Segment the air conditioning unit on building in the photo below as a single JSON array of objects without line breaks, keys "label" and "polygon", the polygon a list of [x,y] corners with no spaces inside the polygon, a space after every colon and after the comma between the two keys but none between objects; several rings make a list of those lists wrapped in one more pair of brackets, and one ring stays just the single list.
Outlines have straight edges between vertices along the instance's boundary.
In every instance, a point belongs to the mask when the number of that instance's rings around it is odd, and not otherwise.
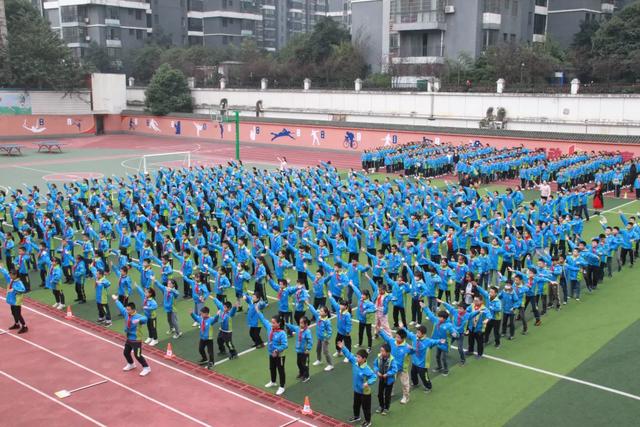
[{"label": "air conditioning unit on building", "polygon": [[90,23],[90,19],[89,17],[85,17],[84,20],[85,24],[89,24]]},{"label": "air conditioning unit on building", "polygon": [[87,42],[91,41],[91,37],[87,35],[85,38],[85,39]]},{"label": "air conditioning unit on building", "polygon": [[444,10],[446,14],[451,14],[455,13],[455,6],[453,5],[449,5],[445,6]]}]

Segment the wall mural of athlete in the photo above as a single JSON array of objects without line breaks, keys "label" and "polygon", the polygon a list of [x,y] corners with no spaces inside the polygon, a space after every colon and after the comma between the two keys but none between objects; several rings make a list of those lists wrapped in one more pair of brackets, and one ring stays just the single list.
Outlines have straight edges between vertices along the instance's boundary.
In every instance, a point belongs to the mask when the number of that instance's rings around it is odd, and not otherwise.
[{"label": "wall mural of athlete", "polygon": [[291,130],[287,129],[288,128],[283,128],[282,131],[275,133],[277,132],[271,132],[272,137],[271,140],[272,141],[282,137],[288,137],[292,139],[293,140],[295,140],[295,138],[292,134]]}]

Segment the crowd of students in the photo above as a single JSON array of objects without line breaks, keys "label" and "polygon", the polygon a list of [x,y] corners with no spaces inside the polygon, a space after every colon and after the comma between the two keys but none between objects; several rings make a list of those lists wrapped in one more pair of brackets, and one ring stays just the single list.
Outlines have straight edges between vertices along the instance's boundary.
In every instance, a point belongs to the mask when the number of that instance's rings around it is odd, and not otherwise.
[{"label": "crowd of students", "polygon": [[[220,354],[239,357],[233,342],[232,319],[243,315],[254,347],[267,349],[270,387],[277,387],[276,395],[286,393],[286,354],[295,353],[299,381],[309,381],[312,350],[316,347],[314,364],[330,372],[339,358],[353,366],[353,421],[371,425],[371,391],[377,382],[378,413],[385,415],[390,411],[390,394],[397,381],[402,391],[401,405],[409,403],[412,385],[431,392],[430,361],[432,350],[437,354],[435,371],[448,376],[451,344],[455,342],[463,365],[471,354],[481,358],[490,339],[499,348],[503,337],[514,340],[517,321],[528,334],[530,315],[538,327],[546,313],[597,289],[603,277],[635,263],[640,235],[638,219],[620,214],[620,225],[602,224],[602,234],[591,239],[583,235],[589,191],[581,187],[525,203],[521,190],[485,193],[476,186],[450,185],[437,189],[427,181],[404,177],[375,180],[354,171],[344,180],[330,164],[299,170],[264,171],[231,163],[220,167],[164,170],[151,174],[83,181],[61,187],[49,183],[46,194],[37,187],[13,190],[0,199],[0,212],[6,215],[0,238],[5,269],[0,270],[8,285],[7,301],[20,334],[29,331],[20,309],[23,296],[31,290],[30,267],[40,272],[41,286],[51,289],[57,309],[64,309],[69,291],[64,283],[73,284],[77,303],[87,303],[85,286],[94,286],[98,323],[111,326],[110,293],[125,322],[127,370],[135,369],[131,351],[143,368],[141,376],[151,371],[142,354],[142,325],[146,325],[146,345],[158,344],[158,310],[166,313],[167,333],[179,340],[178,316],[190,315],[199,332],[200,364],[213,368],[214,338]],[[262,313],[269,300],[268,287],[275,291],[278,314],[268,319]],[[181,295],[194,303],[188,313],[177,313],[176,302]],[[378,355],[371,354],[375,338],[384,342]],[[133,295],[141,301],[139,313]]]}]

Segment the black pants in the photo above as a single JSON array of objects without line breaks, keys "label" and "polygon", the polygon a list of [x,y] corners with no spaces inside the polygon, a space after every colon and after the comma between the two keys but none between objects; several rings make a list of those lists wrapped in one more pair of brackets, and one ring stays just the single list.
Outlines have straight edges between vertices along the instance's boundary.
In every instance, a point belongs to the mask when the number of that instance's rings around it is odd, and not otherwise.
[{"label": "black pants", "polygon": [[400,318],[403,324],[407,325],[405,309],[406,308],[402,307],[393,306],[393,324],[394,328],[398,328],[399,324],[398,321],[400,316]]},{"label": "black pants", "polygon": [[269,367],[270,371],[271,381],[275,383],[278,375],[280,379],[279,385],[284,388],[286,379],[285,372],[285,362],[286,356],[279,356],[275,357],[271,355],[269,357]]},{"label": "black pants", "polygon": [[371,395],[354,392],[353,405],[353,412],[356,417],[360,416],[361,408],[365,419],[368,423],[371,419]]},{"label": "black pants", "polygon": [[341,341],[343,342],[345,347],[350,351],[351,351],[352,343],[351,336],[349,335],[343,335],[337,332],[335,342],[337,351],[340,352],[340,350],[337,344]]},{"label": "black pants", "polygon": [[220,331],[217,338],[217,342],[220,353],[226,353],[226,348],[229,348],[230,356],[235,357],[237,354],[236,350],[232,341],[232,332]]},{"label": "black pants", "polygon": [[148,320],[147,325],[149,337],[150,338],[154,340],[158,340],[157,329],[157,318],[151,318],[149,319]]},{"label": "black pants", "polygon": [[626,264],[627,254],[629,255],[629,260],[632,267],[634,263],[634,254],[633,249],[628,249],[622,248],[620,257],[621,261],[621,265],[623,266]]},{"label": "black pants", "polygon": [[111,319],[110,309],[108,304],[103,304],[97,303],[98,312],[99,316],[99,319],[107,320],[110,321]]},{"label": "black pants", "polygon": [[420,306],[420,302],[421,300],[412,299],[411,302],[411,320],[419,324],[422,322],[422,309]]},{"label": "black pants", "polygon": [[65,296],[62,290],[52,290],[56,303],[60,304],[65,305]]},{"label": "black pants", "polygon": [[67,266],[62,268],[63,273],[65,278],[65,283],[69,284],[72,283],[73,280],[72,275],[72,270],[71,266]]},{"label": "black pants", "polygon": [[305,353],[297,353],[297,365],[299,373],[300,378],[305,379],[309,378],[309,354]]},{"label": "black pants", "polygon": [[19,273],[18,275],[20,280],[24,285],[27,293],[28,292],[31,290],[31,285],[30,281],[29,276],[30,275],[26,274]]},{"label": "black pants", "polygon": [[536,299],[532,297],[527,295],[526,297],[525,295],[525,301],[524,310],[525,312],[530,303],[532,307],[532,311],[536,320],[540,320],[540,315],[535,300]]},{"label": "black pants", "polygon": [[285,324],[288,323],[292,323],[292,313],[290,312],[279,312],[279,316],[280,328],[284,330],[287,330],[289,336],[291,336],[291,332],[286,329],[285,328]]},{"label": "black pants", "polygon": [[86,296],[84,288],[84,285],[80,283],[76,283],[75,286],[75,288],[77,296],[77,301],[81,301],[86,302]]},{"label": "black pants", "polygon": [[485,344],[489,342],[490,335],[493,330],[495,345],[498,346],[500,345],[500,320],[492,319],[488,321],[485,332],[484,340]]},{"label": "black pants", "polygon": [[325,306],[326,304],[326,297],[314,297],[313,304],[314,307],[317,311],[318,307]]},{"label": "black pants", "polygon": [[432,388],[432,384],[429,377],[427,369],[423,367],[419,367],[415,365],[412,365],[410,373],[411,382],[414,386],[418,385],[419,378],[425,388],[430,390]]},{"label": "black pants", "polygon": [[379,379],[378,392],[378,401],[379,405],[382,410],[389,410],[391,398],[392,388],[393,390],[393,383],[389,385],[386,379]]},{"label": "black pants", "polygon": [[515,317],[514,313],[503,313],[502,326],[502,334],[506,334],[507,328],[508,326],[509,330],[509,337],[513,337],[515,332]]},{"label": "black pants", "polygon": [[371,348],[372,346],[372,329],[371,324],[366,323],[359,323],[358,335],[359,337],[359,343],[362,344],[363,340],[363,336],[366,329],[367,337],[367,341],[368,343],[367,348]]},{"label": "black pants", "polygon": [[295,324],[298,325],[301,318],[304,317],[305,313],[304,309],[303,311],[294,311],[294,316]]},{"label": "black pants", "polygon": [[264,344],[262,340],[260,335],[261,329],[260,327],[250,327],[249,334],[253,342],[255,347],[261,346]]},{"label": "black pants", "polygon": [[[199,348],[198,350],[201,356],[202,360],[208,360],[209,363],[214,364],[213,346],[213,339],[199,339]],[[204,352],[206,348],[206,353]]]},{"label": "black pants", "polygon": [[479,356],[483,355],[484,347],[484,337],[481,331],[476,332],[470,331],[468,339],[468,352],[473,353],[475,349],[475,344],[477,344],[477,352]]},{"label": "black pants", "polygon": [[133,359],[130,353],[133,351],[135,357],[138,362],[144,367],[149,367],[145,359],[142,354],[142,346],[141,342],[137,341],[133,341],[127,340],[125,344],[123,353],[125,358],[129,364],[133,364]]},{"label": "black pants", "polygon": [[14,319],[14,324],[17,325],[19,324],[24,327],[26,323],[21,313],[21,306],[19,305],[11,305],[11,313]]}]

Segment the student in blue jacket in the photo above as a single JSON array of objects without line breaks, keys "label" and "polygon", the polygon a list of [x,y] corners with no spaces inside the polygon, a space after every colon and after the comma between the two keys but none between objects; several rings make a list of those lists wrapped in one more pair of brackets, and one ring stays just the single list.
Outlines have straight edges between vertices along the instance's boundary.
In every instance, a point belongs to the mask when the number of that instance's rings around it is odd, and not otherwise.
[{"label": "student in blue jacket", "polygon": [[22,303],[23,297],[26,292],[26,288],[19,278],[17,271],[13,269],[9,272],[0,266],[0,274],[5,278],[7,285],[6,302],[10,307],[12,315],[14,319],[14,324],[7,329],[14,330],[18,329],[18,333],[21,334],[28,332],[28,328],[24,319],[21,313]]},{"label": "student in blue jacket", "polygon": [[317,310],[310,305],[307,300],[306,304],[314,317],[316,322],[316,328],[317,346],[316,350],[317,360],[312,364],[315,366],[322,364],[321,357],[324,353],[327,365],[324,369],[326,371],[330,371],[334,369],[333,362],[329,349],[329,343],[332,333],[331,321],[328,308],[324,306],[319,307]]},{"label": "student in blue jacket", "polygon": [[360,412],[362,410],[365,420],[362,424],[363,427],[371,427],[371,387],[376,381],[376,375],[367,362],[368,352],[363,349],[358,350],[355,356],[345,348],[343,343],[338,343],[338,345],[345,356],[352,365],[352,384],[354,393],[353,404],[353,416],[347,421],[354,423],[361,420]]},{"label": "student in blue jacket", "polygon": [[257,315],[267,332],[267,349],[269,356],[270,382],[265,385],[266,389],[276,386],[277,375],[279,378],[279,387],[276,392],[276,395],[282,395],[285,391],[286,378],[285,373],[285,353],[288,346],[286,333],[281,329],[278,316],[273,316],[268,322],[260,310],[259,306],[255,306],[258,310]]},{"label": "student in blue jacket", "polygon": [[313,345],[313,340],[311,332],[309,329],[309,321],[305,315],[299,319],[299,327],[291,323],[287,323],[286,326],[296,334],[296,340],[295,347],[297,358],[297,365],[299,372],[296,378],[302,380],[302,382],[307,382],[310,380],[309,369],[309,355]]},{"label": "student in blue jacket", "polygon": [[138,326],[146,323],[147,319],[145,316],[137,313],[135,303],[130,302],[125,306],[119,301],[117,295],[111,295],[118,309],[124,318],[124,329],[126,340],[124,347],[124,354],[127,364],[122,371],[130,371],[136,368],[131,353],[133,352],[136,359],[143,368],[139,375],[144,377],[152,371],[142,353],[142,343],[140,338],[141,332]]},{"label": "student in blue jacket", "polygon": [[379,407],[375,412],[383,415],[387,415],[389,411],[392,391],[395,380],[395,375],[397,372],[397,368],[389,345],[385,343],[381,346],[379,355],[376,358],[374,362],[374,371],[379,379],[378,388],[378,399]]},{"label": "student in blue jacket", "polygon": [[258,311],[262,310],[266,306],[266,302],[261,299],[261,295],[257,294],[250,295],[245,292],[244,298],[248,305],[246,321],[249,328],[249,334],[253,342],[253,347],[260,348],[264,348],[264,343],[260,335],[261,328],[259,322]]},{"label": "student in blue jacket", "polygon": [[201,356],[199,363],[201,366],[206,365],[209,370],[214,366],[214,360],[213,351],[214,347],[213,342],[213,336],[214,332],[213,325],[219,320],[219,314],[214,317],[210,317],[210,309],[204,305],[200,310],[199,314],[191,313],[193,320],[198,323],[199,329],[199,346],[198,350]]}]

